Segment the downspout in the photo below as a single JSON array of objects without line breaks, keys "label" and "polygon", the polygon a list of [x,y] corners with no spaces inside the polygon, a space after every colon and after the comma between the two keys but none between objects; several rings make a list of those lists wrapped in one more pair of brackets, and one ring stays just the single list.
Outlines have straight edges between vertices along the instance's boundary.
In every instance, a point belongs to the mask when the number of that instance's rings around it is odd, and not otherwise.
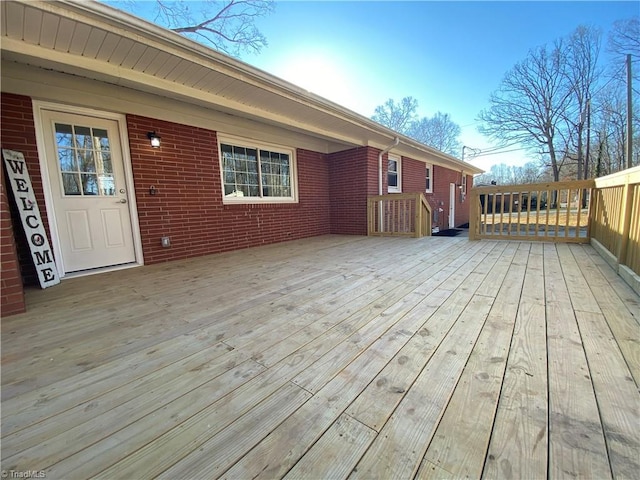
[{"label": "downspout", "polygon": [[379,190],[378,194],[383,196],[383,180],[382,159],[384,154],[388,152],[394,147],[398,145],[400,141],[399,137],[395,137],[393,143],[380,152],[378,156],[379,182]]},{"label": "downspout", "polygon": [[[400,139],[396,136],[394,139],[393,143],[388,146],[378,154],[378,172],[379,188],[378,194],[383,196],[383,176],[382,161],[383,155],[399,144]],[[383,202],[379,200],[378,205],[378,229],[380,233],[384,231]]]}]

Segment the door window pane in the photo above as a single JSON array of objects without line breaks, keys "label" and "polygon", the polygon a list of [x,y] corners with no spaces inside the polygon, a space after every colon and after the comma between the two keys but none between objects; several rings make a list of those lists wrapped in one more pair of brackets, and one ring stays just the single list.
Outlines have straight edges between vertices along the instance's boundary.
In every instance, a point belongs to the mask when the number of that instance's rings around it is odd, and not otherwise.
[{"label": "door window pane", "polygon": [[109,140],[108,138],[107,131],[102,129],[93,129],[94,140],[96,150],[106,151],[110,150]]},{"label": "door window pane", "polygon": [[84,172],[95,172],[96,170],[93,153],[93,151],[89,150],[79,150],[78,153],[79,167],[79,171]]},{"label": "door window pane", "polygon": [[82,174],[81,177],[83,189],[83,195],[98,195],[98,187],[97,176],[94,174]]},{"label": "door window pane", "polygon": [[62,176],[64,195],[80,195],[80,189],[79,185],[78,176],[76,173],[63,173]]},{"label": "door window pane", "polygon": [[109,173],[113,173],[113,171],[111,159],[111,154],[107,152],[100,154],[99,159],[98,171],[100,171],[105,174]]},{"label": "door window pane", "polygon": [[56,142],[59,147],[73,147],[73,129],[71,125],[63,124],[55,124],[56,138]]},{"label": "door window pane", "polygon": [[115,195],[115,183],[113,175],[109,175],[103,174],[98,177],[100,192],[101,195],[106,196],[111,196]]},{"label": "door window pane", "polygon": [[58,148],[58,156],[59,164],[61,171],[77,171],[77,167],[75,159],[75,152],[73,149],[65,148]]},{"label": "door window pane", "polygon": [[76,126],[74,127],[75,133],[75,139],[76,147],[85,149],[89,149],[93,148],[93,145],[91,133],[91,129],[87,127]]},{"label": "door window pane", "polygon": [[64,195],[116,196],[116,189],[108,133],[105,129],[74,125],[55,123],[57,155]]}]

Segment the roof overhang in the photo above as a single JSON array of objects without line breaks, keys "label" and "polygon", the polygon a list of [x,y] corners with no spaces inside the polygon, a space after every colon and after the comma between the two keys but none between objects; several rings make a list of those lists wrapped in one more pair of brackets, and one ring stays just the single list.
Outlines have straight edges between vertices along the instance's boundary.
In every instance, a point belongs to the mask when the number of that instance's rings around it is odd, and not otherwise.
[{"label": "roof overhang", "polygon": [[393,151],[420,160],[475,174],[483,172],[476,167],[400,134],[348,109],[245,63],[222,54],[173,32],[99,2],[59,0],[53,2],[14,0],[0,2],[2,60],[20,63],[95,80],[173,99],[325,139],[341,149],[366,146],[384,149],[398,136],[401,142]]}]

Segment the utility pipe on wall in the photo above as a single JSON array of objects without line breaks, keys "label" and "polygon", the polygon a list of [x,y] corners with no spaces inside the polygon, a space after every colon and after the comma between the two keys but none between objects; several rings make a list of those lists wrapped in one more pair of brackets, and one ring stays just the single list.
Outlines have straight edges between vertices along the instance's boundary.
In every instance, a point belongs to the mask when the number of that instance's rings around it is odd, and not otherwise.
[{"label": "utility pipe on wall", "polygon": [[378,194],[383,196],[383,178],[382,159],[384,154],[388,152],[394,147],[398,145],[400,140],[399,137],[395,137],[394,142],[380,152],[378,156],[379,182],[379,190]]}]

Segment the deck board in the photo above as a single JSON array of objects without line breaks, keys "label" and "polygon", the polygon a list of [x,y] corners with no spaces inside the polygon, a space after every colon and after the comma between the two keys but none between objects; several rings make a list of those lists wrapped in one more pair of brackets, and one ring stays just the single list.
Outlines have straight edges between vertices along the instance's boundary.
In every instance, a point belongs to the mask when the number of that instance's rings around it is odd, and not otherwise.
[{"label": "deck board", "polygon": [[544,278],[542,264],[541,245],[537,244],[528,245],[522,244],[518,252],[521,257],[518,261],[526,261],[526,269],[500,396],[483,477],[488,478],[545,478],[547,474],[547,363],[544,300]]},{"label": "deck board", "polygon": [[593,421],[599,414],[580,332],[571,303],[569,292],[565,284],[559,259],[553,246],[549,244],[545,246],[545,284],[549,369],[549,456],[549,465],[550,477],[555,478],[566,476],[605,479],[611,477],[611,471],[607,456],[606,445],[602,428],[598,423]]},{"label": "deck board", "polygon": [[640,393],[640,300],[590,246],[491,240],[470,242],[464,237],[389,238],[328,235],[304,240],[67,280],[53,289],[27,291],[27,313],[2,319],[2,469],[15,472],[42,471],[51,479],[174,478],[542,478],[546,477],[633,478],[640,469]]},{"label": "deck board", "polygon": [[442,469],[454,478],[479,478],[482,473],[483,464],[491,433],[493,420],[497,406],[519,301],[525,272],[525,264],[512,263],[516,251],[516,244],[511,244],[509,249],[495,266],[477,291],[495,295],[493,305],[480,335],[459,382],[426,453],[417,478],[442,478]]}]

